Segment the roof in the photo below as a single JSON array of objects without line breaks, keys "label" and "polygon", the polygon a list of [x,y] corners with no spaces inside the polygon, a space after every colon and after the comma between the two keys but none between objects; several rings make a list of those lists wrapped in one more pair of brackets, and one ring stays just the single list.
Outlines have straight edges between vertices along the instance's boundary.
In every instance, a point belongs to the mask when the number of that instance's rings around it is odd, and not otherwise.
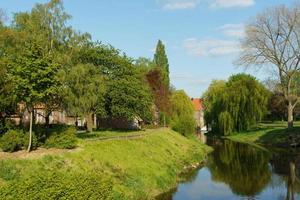
[{"label": "roof", "polygon": [[192,103],[194,107],[195,112],[196,111],[199,111],[203,109],[203,100],[199,98],[191,98]]}]

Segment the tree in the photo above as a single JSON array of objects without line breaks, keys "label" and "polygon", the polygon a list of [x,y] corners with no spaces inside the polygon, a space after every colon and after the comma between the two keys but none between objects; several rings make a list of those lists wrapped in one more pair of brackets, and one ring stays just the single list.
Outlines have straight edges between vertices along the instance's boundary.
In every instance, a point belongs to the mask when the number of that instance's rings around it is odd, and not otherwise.
[{"label": "tree", "polygon": [[257,81],[254,77],[246,74],[238,74],[230,77],[228,81],[224,84],[224,82],[213,82],[204,96],[205,114],[206,122],[212,126],[213,131],[222,133],[223,134],[229,134],[233,131],[239,131],[248,130],[259,122],[267,112],[267,108],[269,93],[262,84]]},{"label": "tree", "polygon": [[157,44],[156,49],[154,56],[154,63],[157,68],[161,69],[162,75],[162,80],[165,85],[168,89],[170,85],[169,72],[169,68],[168,59],[165,51],[165,47],[161,40],[159,40]]},{"label": "tree", "polygon": [[[162,113],[163,117],[163,125],[166,126],[166,115],[170,115],[171,111],[171,107],[170,96],[169,88],[163,83],[163,77],[161,69],[157,68],[153,68],[153,69],[149,71],[146,75],[147,81],[151,89],[154,100],[154,104],[156,108],[157,111]],[[155,119],[158,120],[160,119]]]},{"label": "tree", "polygon": [[56,76],[59,70],[66,64],[65,60],[66,56],[65,52],[68,45],[68,41],[72,30],[66,26],[66,20],[70,18],[64,11],[62,4],[60,0],[53,0],[46,4],[36,4],[34,8],[29,12],[22,12],[15,14],[12,24],[9,28],[12,36],[9,42],[10,46],[5,48],[7,52],[10,48],[10,53],[6,52],[6,58],[8,62],[8,72],[12,75],[16,85],[14,92],[17,97],[17,101],[23,103],[30,114],[30,126],[29,131],[30,133],[28,150],[30,152],[32,136],[32,129],[35,106],[38,104],[45,106],[46,114],[46,122],[49,123],[49,116],[53,109],[57,109],[61,99],[58,95],[59,93],[57,89],[60,84]]},{"label": "tree", "polygon": [[0,27],[3,27],[4,25],[4,21],[5,23],[6,17],[7,17],[5,12],[0,8]]},{"label": "tree", "polygon": [[123,76],[114,80],[110,80],[109,84],[109,88],[107,93],[106,104],[108,114],[111,118],[115,118],[124,119],[130,121],[137,117],[142,119],[147,122],[151,121],[151,110],[152,100],[150,91],[147,85],[143,84],[141,80],[140,80],[134,76]]},{"label": "tree", "polygon": [[218,126],[219,113],[221,112],[222,108],[221,102],[222,96],[225,92],[226,82],[222,80],[213,80],[206,92],[205,92],[203,96],[204,102],[203,100],[204,106],[204,118],[208,128],[210,124],[213,131],[217,131],[219,127]]},{"label": "tree", "polygon": [[194,117],[194,109],[192,103],[190,99],[183,90],[178,90],[180,91],[175,91],[172,95],[171,100],[172,110],[171,125],[174,130],[179,132],[185,136],[187,136],[191,134],[195,131],[196,123]]},{"label": "tree", "polygon": [[62,71],[60,75],[62,83],[64,84],[62,88],[62,93],[64,97],[64,102],[67,112],[73,116],[78,117],[85,117],[87,124],[87,130],[91,132],[93,127],[93,123],[92,114],[104,114],[104,97],[106,86],[105,79],[98,69],[98,68],[91,64],[79,64],[70,68],[66,71]]},{"label": "tree", "polygon": [[237,64],[247,66],[247,67],[255,65],[260,66],[271,66],[276,68],[279,79],[282,92],[287,101],[288,125],[289,129],[293,127],[293,110],[300,100],[299,96],[291,89],[293,82],[293,78],[300,69],[300,56],[299,58],[300,50],[300,45],[299,41],[300,37],[300,5],[294,5],[293,7],[289,8],[285,6],[274,7],[265,11],[257,16],[255,20],[248,24],[246,28],[246,35],[241,44],[242,50],[240,57]]}]

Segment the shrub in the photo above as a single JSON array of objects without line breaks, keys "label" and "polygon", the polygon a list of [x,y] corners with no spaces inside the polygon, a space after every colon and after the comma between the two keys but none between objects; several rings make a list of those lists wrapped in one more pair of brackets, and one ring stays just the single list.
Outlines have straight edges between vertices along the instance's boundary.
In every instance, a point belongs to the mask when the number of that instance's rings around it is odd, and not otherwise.
[{"label": "shrub", "polygon": [[[29,132],[26,133],[21,136],[23,136],[22,139],[22,147],[23,149],[27,149],[28,148],[29,140]],[[39,145],[38,140],[35,133],[33,131],[32,136],[32,141],[31,150],[33,150],[37,149],[37,148]]]},{"label": "shrub", "polygon": [[1,188],[0,193],[0,199],[28,199],[37,200],[41,199],[45,200],[58,199],[77,199],[81,200],[90,199],[112,199],[112,184],[110,180],[105,179],[101,176],[97,174],[93,174],[89,173],[85,174],[71,173],[61,173],[50,171],[45,171],[42,173],[37,173],[37,175],[34,175],[22,182],[22,184],[17,180],[12,181],[7,184]]},{"label": "shrub", "polygon": [[46,126],[43,124],[36,124],[33,128],[35,135],[39,143],[45,143],[46,137]]},{"label": "shrub", "polygon": [[75,127],[70,127],[64,126],[66,127],[62,127],[55,129],[52,130],[49,137],[47,138],[45,143],[45,147],[50,148],[56,148],[67,149],[71,149],[76,147],[77,139],[76,135],[76,131]]},{"label": "shrub", "polygon": [[8,152],[12,152],[16,151],[21,150],[21,149],[23,145],[23,132],[15,130],[10,130],[7,132],[1,137],[0,142],[0,147],[3,151]]},{"label": "shrub", "polygon": [[172,129],[180,133],[185,136],[191,135],[195,130],[195,118],[194,120],[193,116],[182,114],[184,115],[181,115],[177,118],[172,121],[171,126],[172,124]]}]

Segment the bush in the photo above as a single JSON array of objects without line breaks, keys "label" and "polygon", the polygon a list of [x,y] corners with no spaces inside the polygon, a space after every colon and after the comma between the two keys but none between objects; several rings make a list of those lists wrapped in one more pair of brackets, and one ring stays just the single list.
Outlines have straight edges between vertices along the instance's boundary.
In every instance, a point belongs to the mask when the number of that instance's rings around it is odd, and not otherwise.
[{"label": "bush", "polygon": [[[17,151],[22,149],[26,149],[28,148],[29,138],[29,133],[25,133],[21,130],[8,130],[10,131],[6,132],[0,140],[0,148],[5,152],[12,152]],[[32,149],[36,149],[38,146],[38,142],[36,137],[34,133],[33,132],[32,145]]]},{"label": "bush", "polygon": [[196,128],[195,122],[195,118],[194,120],[193,116],[186,115],[182,115],[175,119],[173,120],[171,124],[172,125],[172,129],[180,133],[185,136],[191,135],[191,134],[195,132],[195,126]]},{"label": "bush", "polygon": [[45,171],[45,172],[34,175],[22,182],[22,184],[17,180],[12,181],[7,184],[1,188],[0,193],[0,199],[6,199],[10,200],[19,199],[28,199],[37,200],[41,199],[45,200],[60,199],[77,199],[81,200],[90,199],[112,199],[112,184],[110,180],[105,179],[101,176],[97,174],[93,174],[89,173],[85,174],[71,173],[61,173],[50,171]]},{"label": "bush", "polygon": [[22,149],[23,143],[23,132],[15,130],[10,130],[7,132],[1,137],[0,142],[0,148],[5,152],[12,152],[17,151]]},{"label": "bush", "polygon": [[76,147],[77,139],[76,135],[76,131],[75,127],[69,127],[65,126],[63,127],[55,128],[51,131],[50,136],[46,139],[45,146],[45,147],[50,148],[56,148],[67,149],[71,149]]}]

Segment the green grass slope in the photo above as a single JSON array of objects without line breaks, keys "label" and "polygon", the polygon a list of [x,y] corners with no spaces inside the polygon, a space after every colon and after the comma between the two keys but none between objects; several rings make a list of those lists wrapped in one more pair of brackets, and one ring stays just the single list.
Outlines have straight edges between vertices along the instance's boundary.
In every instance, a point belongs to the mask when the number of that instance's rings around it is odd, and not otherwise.
[{"label": "green grass slope", "polygon": [[53,156],[47,155],[41,158],[33,159],[12,159],[0,160],[0,199],[107,199],[152,199],[157,195],[168,190],[176,185],[177,181],[177,176],[184,167],[193,163],[203,160],[210,149],[194,139],[188,139],[175,132],[168,129],[158,129],[155,134],[150,134],[142,138],[131,140],[127,140],[91,141],[80,139],[79,150],[58,155]]},{"label": "green grass slope", "polygon": [[294,144],[300,144],[300,122],[295,122],[294,124],[294,128],[292,129],[288,129],[286,128],[287,126],[286,122],[281,122],[277,121],[279,122],[267,123],[261,123],[259,127],[255,130],[242,132],[233,134],[233,135],[226,137],[227,138],[234,141],[246,143],[254,143],[267,145],[272,146],[286,147],[290,146]]}]

